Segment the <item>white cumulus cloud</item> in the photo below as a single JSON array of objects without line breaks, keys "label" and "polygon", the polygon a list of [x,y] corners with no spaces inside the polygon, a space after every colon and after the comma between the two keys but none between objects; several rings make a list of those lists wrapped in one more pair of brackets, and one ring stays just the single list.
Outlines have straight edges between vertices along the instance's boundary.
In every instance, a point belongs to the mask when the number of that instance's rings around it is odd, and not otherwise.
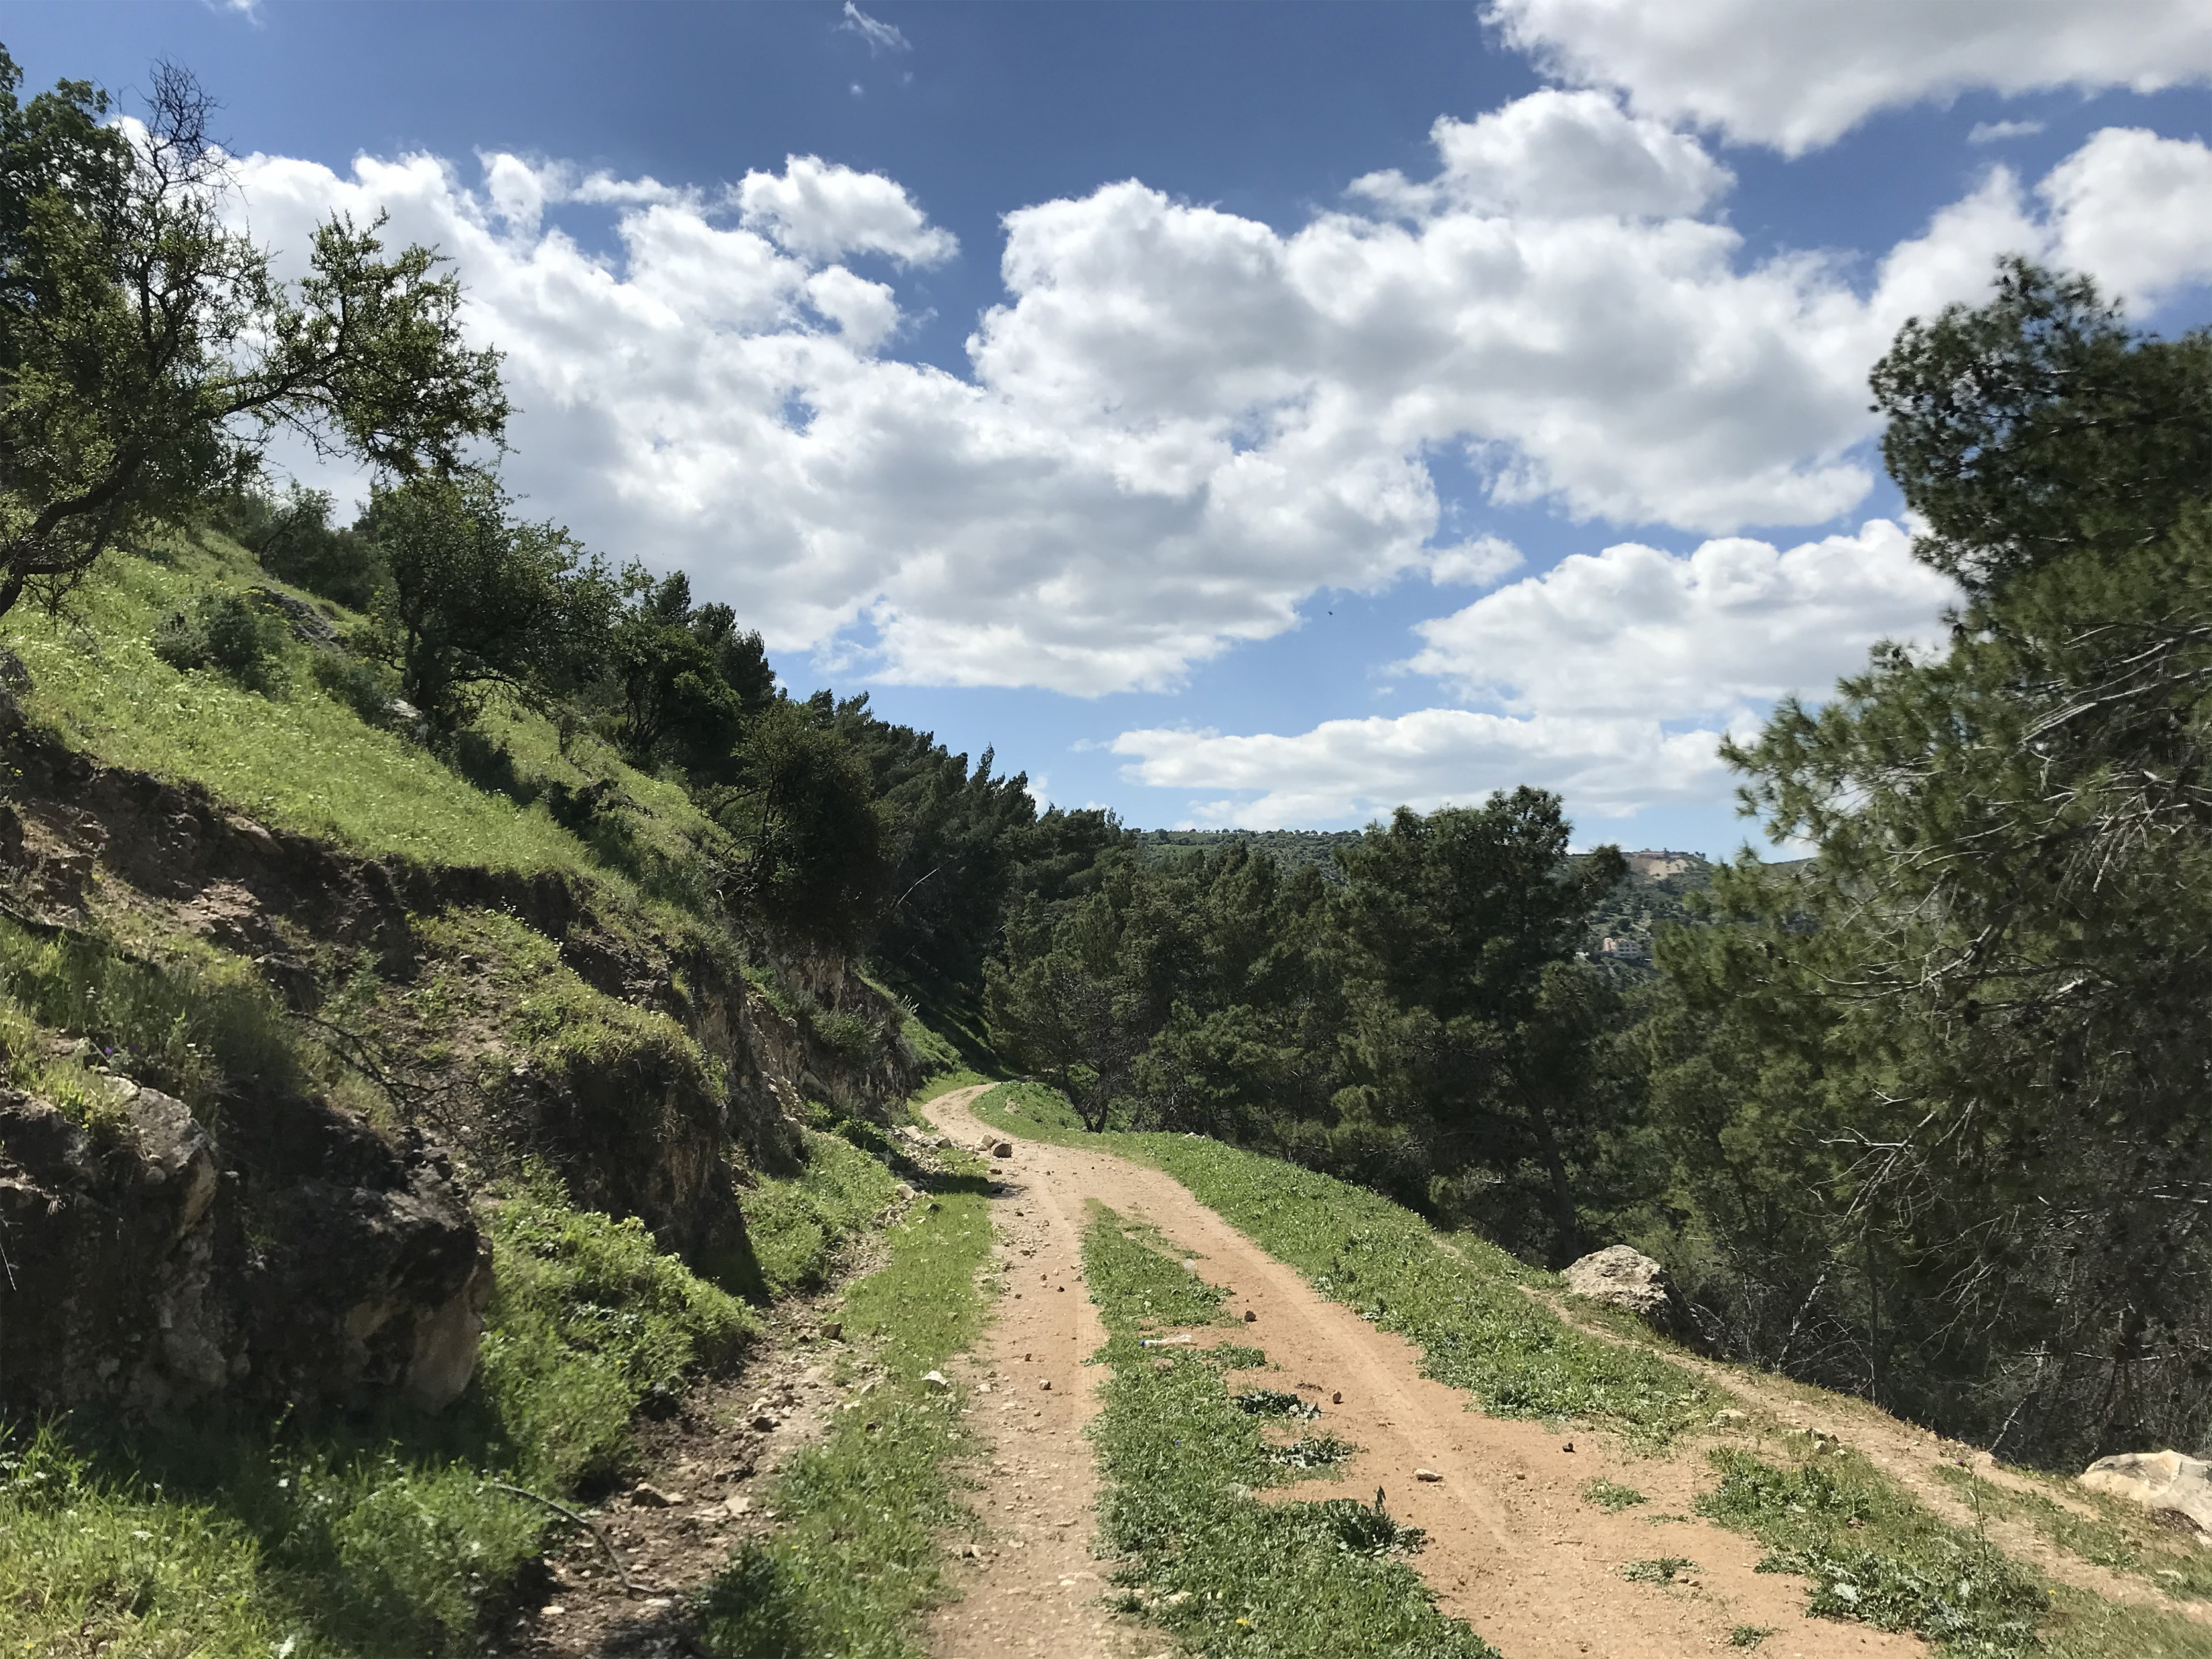
[{"label": "white cumulus cloud", "polygon": [[1524,563],[1522,552],[1511,543],[1496,536],[1487,535],[1433,550],[1429,559],[1428,573],[1433,584],[1487,586]]},{"label": "white cumulus cloud", "polygon": [[2096,272],[2112,289],[2138,301],[2154,302],[2179,286],[2203,282],[2212,267],[2212,152],[2201,142],[2172,140],[2142,129],[2109,128],[2100,131],[2054,169],[2038,188],[2057,226],[2053,252],[2061,264]]},{"label": "white cumulus cloud", "polygon": [[880,174],[866,173],[810,156],[791,156],[781,173],[750,171],[733,192],[747,227],[770,236],[787,251],[824,262],[854,252],[876,252],[923,267],[941,264],[957,252],[957,240],[950,233],[932,225],[900,185]]},{"label": "white cumulus cloud", "polygon": [[1125,732],[1113,743],[1131,781],[1191,792],[1200,818],[1255,827],[1371,816],[1402,803],[1419,808],[1478,802],[1492,790],[1525,782],[1560,791],[1577,815],[1603,819],[1654,806],[1723,800],[1730,781],[1716,753],[1723,732],[1747,732],[1782,694],[1823,697],[1884,638],[1933,648],[1942,640],[1942,612],[1959,597],[1949,581],[1911,558],[1906,532],[1887,520],[1871,520],[1856,532],[1785,548],[1742,538],[1715,538],[1680,556],[1634,543],[1570,559],[1419,629],[1425,647],[1406,666],[1441,679],[1490,709],[1430,708],[1400,716],[1326,721],[1303,733],[1226,735],[1212,731],[1151,729]]},{"label": "white cumulus cloud", "polygon": [[[1297,734],[1224,735],[1210,730],[1146,729],[1121,733],[1111,748],[1131,761],[1124,773],[1132,781],[1194,793],[1193,818],[1206,824],[1267,828],[1383,815],[1402,804],[1425,811],[1444,805],[1479,805],[1492,791],[1526,784],[1559,791],[1578,815],[1621,817],[1655,803],[1703,803],[1724,792],[1726,774],[1717,757],[1718,730],[1665,731],[1658,722],[1540,716],[1517,718],[1451,708],[1431,708],[1401,716],[1329,720]],[[1260,791],[1249,799],[1218,794],[1224,791]]]},{"label": "white cumulus cloud", "polygon": [[[1589,93],[1550,93],[1439,131],[1436,175],[1367,180],[1354,210],[1324,213],[1288,233],[1127,180],[1007,215],[1001,301],[977,321],[964,375],[900,359],[900,271],[951,258],[957,246],[896,180],[803,155],[724,189],[583,173],[556,161],[486,155],[473,181],[438,157],[360,158],[347,173],[283,156],[247,159],[241,196],[257,232],[296,260],[321,214],[392,215],[391,236],[442,247],[466,285],[472,337],[501,348],[518,407],[509,477],[533,503],[611,554],[689,570],[699,592],[732,603],[781,649],[816,648],[846,672],[911,683],[1040,686],[1077,694],[1176,685],[1193,664],[1289,629],[1318,589],[1375,590],[1410,573],[1480,587],[1512,569],[1513,550],[1471,523],[1444,546],[1431,455],[1461,451],[1498,502],[1545,502],[1572,516],[1727,535],[1749,526],[1822,523],[1852,509],[1869,489],[1865,371],[1905,317],[1984,293],[1996,253],[2057,249],[2137,285],[2201,280],[2212,258],[2173,217],[2197,200],[2202,146],[2102,134],[2033,191],[2004,168],[1881,258],[1863,292],[1826,257],[1747,258],[1740,236],[1709,214],[1728,177],[1698,147]],[[609,250],[590,251],[561,227],[581,206],[612,215]],[[854,255],[890,259],[892,270],[851,269]]]},{"label": "white cumulus cloud", "polygon": [[1493,0],[1486,15],[1507,40],[1565,81],[1625,90],[1637,110],[1668,122],[1688,122],[1796,155],[1831,143],[1875,111],[1986,88],[2009,94],[2050,88],[2154,90],[2212,80],[2212,9],[2197,0]]},{"label": "white cumulus cloud", "polygon": [[1660,217],[1696,214],[1730,186],[1734,178],[1693,138],[1653,120],[1629,116],[1604,93],[1543,90],[1470,121],[1441,117],[1431,133],[1443,165],[1435,180],[1416,185],[1394,169],[1356,179],[1351,189],[1389,208],[1416,213],[1432,212],[1442,204],[1535,219],[1616,215]]},{"label": "white cumulus cloud", "polygon": [[1785,549],[1747,538],[1713,538],[1682,556],[1632,542],[1566,558],[1549,570],[1483,597],[1452,616],[1418,625],[1424,647],[1406,665],[1518,714],[1680,718],[1736,715],[1796,690],[1823,693],[1840,677],[1863,665],[1872,644],[1887,637],[1931,645],[1940,641],[1939,613],[1960,597],[1948,580],[1911,556],[1909,535],[1894,523],[1876,519],[1852,535],[1836,535]]}]

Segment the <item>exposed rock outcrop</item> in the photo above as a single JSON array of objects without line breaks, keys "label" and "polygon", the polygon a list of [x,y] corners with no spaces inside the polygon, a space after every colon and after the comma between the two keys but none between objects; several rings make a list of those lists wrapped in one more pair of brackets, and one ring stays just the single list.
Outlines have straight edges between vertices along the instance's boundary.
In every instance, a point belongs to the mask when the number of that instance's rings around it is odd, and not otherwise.
[{"label": "exposed rock outcrop", "polygon": [[1629,1246],[1616,1244],[1581,1257],[1566,1268],[1563,1276],[1568,1291],[1635,1314],[1664,1334],[1686,1336],[1691,1328],[1680,1297],[1662,1265]]},{"label": "exposed rock outcrop", "polygon": [[149,1414],[228,1394],[311,1408],[396,1395],[431,1411],[452,1402],[471,1375],[490,1280],[488,1249],[466,1206],[433,1155],[401,1153],[343,1115],[307,1101],[237,1104],[239,1118],[220,1142],[173,1097],[113,1079],[114,1108],[82,1126],[53,1105],[16,1091],[0,1091],[0,1403],[21,1411],[106,1404]]},{"label": "exposed rock outcrop", "polygon": [[2212,1463],[2168,1449],[2153,1453],[2121,1454],[2098,1460],[2079,1478],[2083,1486],[2134,1502],[2154,1511],[2185,1517],[2201,1535],[2212,1537]]},{"label": "exposed rock outcrop", "polygon": [[[323,1100],[233,1091],[200,1111],[118,1079],[115,1109],[73,1120],[46,1102],[10,1095],[0,1112],[0,1408],[49,1409],[106,1401],[149,1412],[220,1395],[315,1406],[397,1396],[435,1410],[466,1387],[491,1286],[490,1261],[463,1188],[529,1156],[544,1158],[581,1205],[642,1220],[660,1244],[726,1285],[757,1279],[737,1195],[744,1169],[797,1164],[810,1100],[879,1113],[911,1086],[897,1005],[859,976],[793,965],[791,997],[749,983],[727,944],[597,911],[607,895],[572,875],[440,866],[362,854],[240,816],[199,787],[103,764],[27,725],[0,672],[0,741],[11,775],[0,806],[0,877],[24,926],[99,939],[118,912],[142,934],[186,934],[246,959],[295,1013],[323,1018],[325,994],[362,974],[394,988],[446,975],[477,1023],[416,1041],[400,1026],[343,1013],[319,1029],[389,1097],[396,1139]],[[488,912],[521,924],[557,951],[558,967],[634,1013],[537,1049],[499,1026],[515,994],[494,962],[440,944],[428,921]]]}]

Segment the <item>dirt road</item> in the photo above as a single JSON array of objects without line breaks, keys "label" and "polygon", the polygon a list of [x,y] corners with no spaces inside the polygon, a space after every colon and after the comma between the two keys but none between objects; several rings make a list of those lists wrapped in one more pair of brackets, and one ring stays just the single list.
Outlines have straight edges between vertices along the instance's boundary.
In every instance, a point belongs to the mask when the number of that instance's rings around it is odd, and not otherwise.
[{"label": "dirt road", "polygon": [[[1442,1603],[1513,1659],[1707,1659],[1744,1626],[1771,1632],[1756,1648],[1762,1659],[1845,1659],[1925,1652],[1918,1639],[1805,1616],[1802,1580],[1753,1571],[1762,1552],[1753,1541],[1695,1518],[1691,1507],[1711,1477],[1697,1455],[1642,1459],[1590,1436],[1480,1415],[1463,1394],[1419,1376],[1417,1350],[1328,1300],[1199,1203],[1172,1177],[1104,1152],[1013,1142],[1014,1158],[995,1161],[1008,1190],[993,1206],[1011,1287],[976,1361],[978,1425],[992,1453],[979,1509],[992,1535],[960,1576],[966,1599],[941,1610],[932,1625],[932,1650],[942,1659],[1127,1659],[1169,1649],[1165,1636],[1104,1612],[1103,1565],[1090,1555],[1097,1480],[1082,1428],[1094,1413],[1098,1371],[1079,1364],[1104,1338],[1081,1279],[1080,1231],[1088,1199],[1154,1225],[1255,1317],[1242,1336],[1265,1348],[1281,1382],[1330,1399],[1319,1427],[1364,1447],[1340,1484],[1312,1482],[1273,1495],[1296,1498],[1386,1489],[1392,1514],[1429,1532],[1430,1544],[1413,1560]],[[999,1139],[966,1109],[980,1088],[944,1096],[925,1109],[946,1133],[972,1147]],[[1637,1488],[1650,1502],[1612,1515],[1581,1499],[1578,1489],[1600,1474]],[[1626,1565],[1668,1556],[1695,1564],[1670,1585],[1628,1581]]]}]

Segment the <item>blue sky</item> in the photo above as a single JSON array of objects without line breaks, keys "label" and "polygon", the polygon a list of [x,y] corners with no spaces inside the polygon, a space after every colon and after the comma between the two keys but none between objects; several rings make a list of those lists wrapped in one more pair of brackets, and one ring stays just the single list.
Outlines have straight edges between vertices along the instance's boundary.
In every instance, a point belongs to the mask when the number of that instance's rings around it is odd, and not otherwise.
[{"label": "blue sky", "polygon": [[2128,32],[2075,0],[1687,0],[1650,9],[1561,0],[1462,4],[258,4],[176,3],[12,6],[2,34],[33,86],[82,76],[126,94],[160,56],[188,64],[221,99],[248,222],[282,250],[329,210],[376,211],[455,256],[478,335],[510,352],[516,488],[612,556],[678,566],[766,629],[787,684],[869,691],[877,708],[1139,824],[1356,824],[1404,799],[1423,806],[1528,781],[1562,790],[1584,839],[1727,851],[1742,839],[1714,735],[1750,729],[1781,690],[1817,697],[1882,635],[1935,636],[1942,587],[1909,558],[1864,410],[1863,373],[1902,317],[1980,292],[1995,252],[2014,247],[2093,270],[2158,327],[2203,321],[2212,271],[2211,27],[2199,6],[2148,0]]}]

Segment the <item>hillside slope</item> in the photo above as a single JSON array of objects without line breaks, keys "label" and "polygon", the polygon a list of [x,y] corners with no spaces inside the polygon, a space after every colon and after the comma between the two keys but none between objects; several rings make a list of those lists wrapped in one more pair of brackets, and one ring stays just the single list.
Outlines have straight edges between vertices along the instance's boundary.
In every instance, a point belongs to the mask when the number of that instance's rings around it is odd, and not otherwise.
[{"label": "hillside slope", "polygon": [[[235,546],[205,534],[105,562],[55,616],[19,608],[0,635],[0,1645],[20,1651],[410,1656],[473,1649],[515,1610],[544,1601],[543,1559],[578,1532],[574,1508],[629,1489],[656,1452],[655,1420],[788,1369],[791,1346],[817,1340],[799,1309],[873,1264],[927,1176],[881,1133],[938,1049],[906,1010],[838,959],[781,956],[734,927],[718,897],[733,849],[683,791],[514,702],[496,703],[443,755],[428,750],[344,641],[358,619],[274,581]],[[152,647],[166,616],[225,592],[289,623],[292,633],[256,683],[171,665]],[[803,1448],[757,1436],[761,1479]]]}]

